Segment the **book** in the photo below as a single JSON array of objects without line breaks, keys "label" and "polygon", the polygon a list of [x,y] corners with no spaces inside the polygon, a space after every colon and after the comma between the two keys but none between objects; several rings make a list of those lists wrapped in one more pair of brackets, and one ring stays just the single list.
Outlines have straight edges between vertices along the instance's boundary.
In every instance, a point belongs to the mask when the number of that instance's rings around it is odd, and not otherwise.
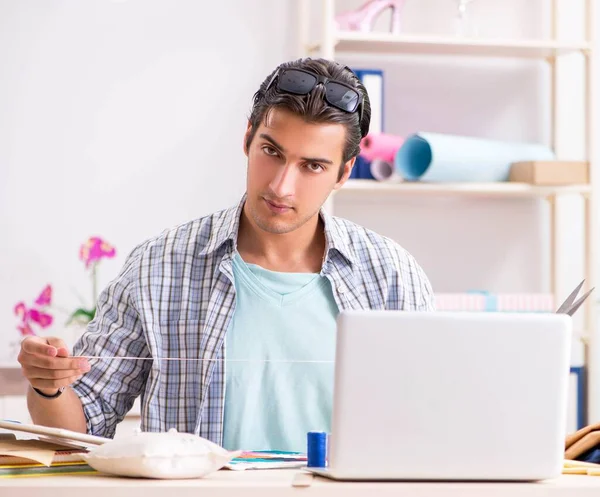
[{"label": "book", "polygon": [[[83,460],[82,454],[88,452],[84,450],[73,450],[69,449],[67,450],[56,450],[52,458],[51,464],[64,463],[82,462]],[[31,464],[33,459],[16,455],[0,454],[0,468],[5,466]]]},{"label": "book", "polygon": [[48,467],[54,463],[74,462],[83,461],[83,454],[87,452],[84,448],[77,449],[50,442],[32,439],[5,439],[0,441],[0,466],[37,463]]},{"label": "book", "polygon": [[87,464],[82,462],[83,463],[60,463],[54,464],[48,467],[40,464],[36,465],[20,465],[0,467],[0,478],[29,477],[39,476],[60,475],[91,474],[95,474],[98,472]]}]

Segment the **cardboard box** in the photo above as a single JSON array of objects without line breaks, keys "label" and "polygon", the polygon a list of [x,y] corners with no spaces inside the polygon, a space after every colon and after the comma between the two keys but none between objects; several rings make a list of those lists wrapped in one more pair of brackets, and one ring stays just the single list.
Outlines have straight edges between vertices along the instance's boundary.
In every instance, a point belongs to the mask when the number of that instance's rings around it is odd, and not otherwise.
[{"label": "cardboard box", "polygon": [[511,165],[509,177],[509,182],[519,182],[537,185],[561,185],[584,184],[589,183],[589,163],[585,161],[526,161],[522,162],[516,162]]}]

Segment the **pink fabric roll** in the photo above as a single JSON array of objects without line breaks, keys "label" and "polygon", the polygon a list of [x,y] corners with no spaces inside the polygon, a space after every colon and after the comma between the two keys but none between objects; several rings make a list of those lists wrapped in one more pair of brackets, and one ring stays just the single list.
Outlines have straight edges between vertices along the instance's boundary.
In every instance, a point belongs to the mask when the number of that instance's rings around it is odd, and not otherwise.
[{"label": "pink fabric roll", "polygon": [[369,161],[373,161],[375,159],[379,159],[388,162],[394,163],[394,157],[397,151],[404,142],[404,138],[399,136],[382,133],[377,134],[369,134],[361,140],[361,155]]}]

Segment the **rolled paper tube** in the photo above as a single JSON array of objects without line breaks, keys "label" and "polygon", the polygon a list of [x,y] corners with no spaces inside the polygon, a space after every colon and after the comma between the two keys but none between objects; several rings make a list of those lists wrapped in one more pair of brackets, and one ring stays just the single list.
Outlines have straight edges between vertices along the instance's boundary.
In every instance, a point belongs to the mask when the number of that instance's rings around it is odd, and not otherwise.
[{"label": "rolled paper tube", "polygon": [[394,160],[396,170],[400,176],[409,181],[419,180],[433,182],[499,182],[508,180],[511,164],[520,161],[553,160],[555,157],[551,149],[541,144],[497,141],[477,138],[433,133],[420,133],[408,136],[396,154]]},{"label": "rolled paper tube", "polygon": [[394,135],[381,133],[375,134],[371,133],[362,139],[360,146],[361,146],[361,155],[365,157],[368,161],[372,161],[376,159],[380,159],[389,162],[393,162],[396,153],[402,145],[404,141],[404,138]]},{"label": "rolled paper tube", "polygon": [[401,177],[397,173],[395,168],[393,162],[381,160],[382,159],[374,159],[371,163],[370,168],[372,176],[378,181],[400,181]]}]

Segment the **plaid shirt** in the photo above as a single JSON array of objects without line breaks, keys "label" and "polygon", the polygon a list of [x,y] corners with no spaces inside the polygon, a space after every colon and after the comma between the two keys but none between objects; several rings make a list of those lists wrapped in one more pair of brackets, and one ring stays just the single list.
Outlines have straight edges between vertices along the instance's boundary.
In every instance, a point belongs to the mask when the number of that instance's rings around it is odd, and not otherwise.
[{"label": "plaid shirt", "polygon": [[[225,378],[224,339],[235,309],[232,262],[244,198],[237,206],[178,226],[137,246],[129,256],[119,274],[100,294],[96,316],[74,347],[74,355],[161,358],[204,359],[193,361],[90,359],[91,370],[73,385],[83,404],[88,433],[108,437],[114,436],[116,426],[131,408],[136,398],[141,395],[142,431],[166,431],[173,427],[182,432],[194,433],[222,445]],[[326,250],[321,274],[330,280],[338,310],[368,309],[434,310],[434,296],[427,277],[411,255],[394,242],[346,220],[330,216],[322,210],[326,239]]]}]

